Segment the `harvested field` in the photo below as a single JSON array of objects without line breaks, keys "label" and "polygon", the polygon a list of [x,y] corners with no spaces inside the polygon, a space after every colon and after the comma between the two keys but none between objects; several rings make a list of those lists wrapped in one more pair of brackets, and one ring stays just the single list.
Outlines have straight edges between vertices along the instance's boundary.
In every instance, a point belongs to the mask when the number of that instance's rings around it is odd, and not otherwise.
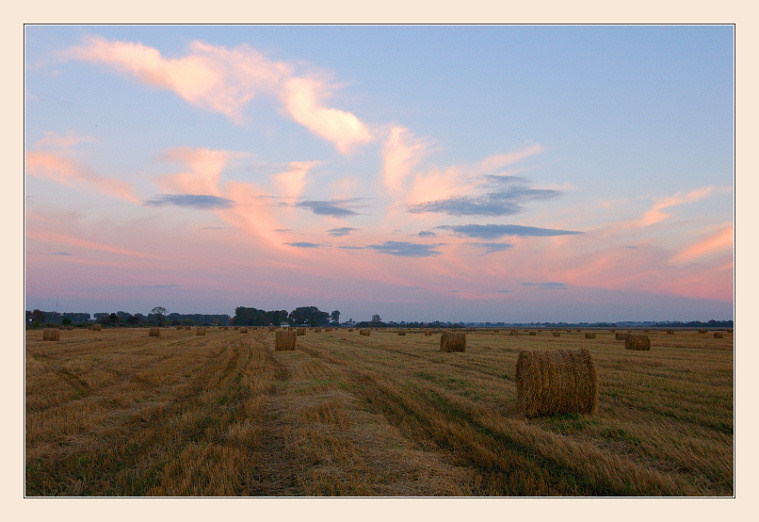
[{"label": "harvested field", "polygon": [[[59,342],[42,342],[42,330],[26,332],[25,494],[29,496],[526,496],[733,496],[733,336],[720,339],[684,331],[673,335],[651,331],[653,351],[628,350],[610,334],[588,342],[579,331],[560,336],[510,337],[484,330],[467,332],[466,351],[454,355],[439,352],[438,337],[375,330],[368,336],[337,332],[299,337],[296,351],[274,351],[274,336],[256,328],[247,335],[222,329],[201,337],[168,328],[152,339],[143,329],[110,328],[97,332],[80,329],[64,332]],[[595,361],[598,383],[597,412],[590,414],[569,413],[528,419],[517,410],[515,372],[519,351],[577,350],[585,347]]]}]

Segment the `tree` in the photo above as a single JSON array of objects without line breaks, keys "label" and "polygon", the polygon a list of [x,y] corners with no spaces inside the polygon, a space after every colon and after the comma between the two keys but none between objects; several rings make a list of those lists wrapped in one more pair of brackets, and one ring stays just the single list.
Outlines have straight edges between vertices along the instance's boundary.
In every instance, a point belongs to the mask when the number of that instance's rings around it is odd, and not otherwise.
[{"label": "tree", "polygon": [[382,321],[382,320],[380,316],[381,315],[376,314],[372,315],[372,317],[371,322],[376,323],[378,323]]},{"label": "tree", "polygon": [[164,307],[160,306],[156,306],[151,310],[151,314],[153,314],[157,315],[157,318],[158,326],[163,326],[163,317],[166,313],[167,310]]},{"label": "tree", "polygon": [[339,324],[340,312],[339,310],[335,310],[331,312],[331,321],[336,324]]},{"label": "tree", "polygon": [[45,321],[45,313],[38,309],[34,309],[32,313],[32,322],[37,325],[42,325]]}]

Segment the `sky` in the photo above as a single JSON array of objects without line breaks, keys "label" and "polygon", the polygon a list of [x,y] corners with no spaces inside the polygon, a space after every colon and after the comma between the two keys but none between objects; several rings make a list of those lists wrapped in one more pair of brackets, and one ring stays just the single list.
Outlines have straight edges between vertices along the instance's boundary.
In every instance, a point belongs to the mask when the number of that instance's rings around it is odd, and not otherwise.
[{"label": "sky", "polygon": [[235,306],[290,310],[301,305],[341,311],[341,319],[367,320],[376,313],[386,320],[518,322],[729,319],[733,318],[734,54],[732,26],[179,26],[25,26],[25,174],[26,308],[70,312],[149,312],[155,305],[177,313],[234,313]]}]

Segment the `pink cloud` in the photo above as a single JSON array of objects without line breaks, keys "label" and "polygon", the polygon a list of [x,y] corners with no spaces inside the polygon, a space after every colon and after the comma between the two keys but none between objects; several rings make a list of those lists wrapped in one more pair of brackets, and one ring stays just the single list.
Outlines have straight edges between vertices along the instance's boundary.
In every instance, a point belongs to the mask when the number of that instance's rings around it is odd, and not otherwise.
[{"label": "pink cloud", "polygon": [[683,250],[673,257],[670,262],[676,264],[690,263],[711,255],[721,253],[727,253],[733,249],[734,229],[734,225],[729,225],[718,232],[707,237],[700,239]]},{"label": "pink cloud", "polygon": [[321,138],[331,142],[341,153],[348,154],[355,146],[369,142],[372,138],[368,127],[352,113],[324,106],[324,100],[333,87],[324,81],[295,75],[291,65],[269,59],[261,53],[244,44],[231,49],[196,41],[190,45],[188,54],[181,58],[165,58],[157,49],[138,43],[108,40],[97,36],[86,37],[82,44],[62,52],[60,57],[105,65],[123,74],[131,76],[143,83],[174,92],[191,105],[213,112],[223,114],[236,124],[243,124],[243,110],[259,91],[278,100],[291,118]]},{"label": "pink cloud", "polygon": [[67,234],[60,233],[48,230],[43,230],[32,228],[26,231],[27,238],[45,242],[78,247],[86,249],[104,252],[121,256],[125,256],[143,258],[159,259],[159,257],[154,255],[101,243],[91,241]]},{"label": "pink cloud", "polygon": [[388,136],[383,146],[382,153],[383,166],[381,174],[385,185],[392,194],[399,194],[405,191],[407,178],[427,154],[431,143],[416,138],[404,127],[396,126],[391,128]]},{"label": "pink cloud", "polygon": [[175,148],[165,152],[161,157],[166,160],[183,164],[189,167],[187,171],[156,177],[155,180],[161,189],[167,192],[175,192],[191,194],[204,194],[218,196],[222,195],[219,184],[222,170],[227,166],[230,161],[248,156],[243,153],[202,148]]},{"label": "pink cloud", "polygon": [[41,151],[27,151],[25,156],[26,174],[41,179],[47,179],[70,186],[78,185],[88,188],[134,203],[140,203],[139,199],[133,195],[131,185],[127,182],[99,175],[81,166],[73,160],[63,157],[56,153]]},{"label": "pink cloud", "polygon": [[646,227],[660,222],[668,218],[672,214],[664,212],[665,209],[678,205],[695,202],[700,200],[708,196],[712,193],[713,187],[710,186],[697,189],[685,194],[678,193],[674,196],[668,197],[657,201],[651,209],[645,213],[641,219],[635,224],[640,227]]},{"label": "pink cloud", "polygon": [[340,152],[347,154],[356,146],[369,142],[372,138],[370,131],[356,116],[349,112],[323,106],[321,100],[324,96],[325,85],[316,80],[305,78],[292,78],[285,82],[283,97],[286,111],[294,120],[307,128],[318,136],[333,143]]},{"label": "pink cloud", "polygon": [[280,185],[282,195],[287,198],[296,198],[300,196],[306,184],[306,176],[310,170],[320,163],[317,161],[309,161],[305,162],[290,162],[289,169],[285,171],[272,176],[275,181]]}]

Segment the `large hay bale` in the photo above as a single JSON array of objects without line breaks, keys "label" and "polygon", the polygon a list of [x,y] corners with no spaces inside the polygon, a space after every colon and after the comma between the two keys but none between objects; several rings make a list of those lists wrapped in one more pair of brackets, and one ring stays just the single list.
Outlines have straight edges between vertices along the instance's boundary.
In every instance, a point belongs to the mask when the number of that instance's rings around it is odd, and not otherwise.
[{"label": "large hay bale", "polygon": [[593,413],[597,412],[598,394],[598,382],[595,364],[589,351],[585,348],[578,350],[536,351],[521,351],[518,358],[516,369],[517,409],[529,418],[560,413]]},{"label": "large hay bale", "polygon": [[724,334],[721,332],[715,332],[713,337],[716,339],[719,339],[724,338]]},{"label": "large hay bale", "polygon": [[247,334],[248,332],[248,328],[246,327],[241,327],[239,330],[240,333],[243,334]]},{"label": "large hay bale", "polygon": [[621,332],[617,332],[615,335],[615,340],[625,340],[628,334]]},{"label": "large hay bale", "polygon": [[666,334],[671,335],[675,334],[674,333],[674,330],[670,329],[668,330],[666,330]]},{"label": "large hay bale", "polygon": [[191,328],[190,326],[185,326],[184,329],[188,331],[192,329]]},{"label": "large hay bale", "polygon": [[296,329],[296,336],[304,336],[306,333],[306,329],[302,327],[300,327]]},{"label": "large hay bale", "polygon": [[553,337],[560,337],[561,335],[562,334],[558,331],[553,331],[552,334]]},{"label": "large hay bale", "polygon": [[400,330],[396,333],[400,336],[406,336],[406,331],[404,330]]},{"label": "large hay bale", "polygon": [[510,336],[518,336],[518,330],[515,329],[511,329],[509,333]]},{"label": "large hay bale", "polygon": [[349,328],[348,331],[348,332],[352,332],[355,330],[353,328]]},{"label": "large hay bale", "polygon": [[596,338],[596,334],[593,332],[586,332],[585,334],[585,338],[588,339],[594,339]]},{"label": "large hay bale", "polygon": [[182,330],[183,327],[181,326],[175,326],[175,329],[178,330]]},{"label": "large hay bale", "polygon": [[160,337],[160,328],[158,327],[150,327],[149,332],[149,337]]},{"label": "large hay bale", "polygon": [[321,333],[322,329],[317,327],[315,329],[314,327],[314,332],[317,333]]},{"label": "large hay bale", "polygon": [[284,329],[282,330],[277,330],[275,334],[275,351],[294,351],[296,347],[297,333],[294,329]]},{"label": "large hay bale", "polygon": [[424,331],[424,336],[432,336],[432,331]]},{"label": "large hay bale", "polygon": [[60,330],[53,328],[45,328],[43,331],[43,341],[60,341]]},{"label": "large hay bale", "polygon": [[614,333],[617,331],[614,329],[610,329],[611,334],[612,333]]},{"label": "large hay bale", "polygon": [[360,329],[359,332],[361,336],[370,336],[371,330],[369,329]]},{"label": "large hay bale", "polygon": [[325,332],[331,332],[332,330],[332,328],[325,328]]},{"label": "large hay bale", "polygon": [[464,352],[466,349],[466,332],[443,331],[441,335],[440,342],[440,352]]},{"label": "large hay bale", "polygon": [[196,335],[201,336],[205,336],[206,334],[206,328],[204,327],[197,327],[196,330]]},{"label": "large hay bale", "polygon": [[698,332],[700,334],[706,334],[707,332],[707,330],[705,329],[699,329]]},{"label": "large hay bale", "polygon": [[625,339],[625,348],[632,350],[650,350],[651,345],[649,336],[644,334],[628,334]]},{"label": "large hay bale", "polygon": [[533,331],[528,332],[528,335],[531,336],[536,336],[537,334],[537,332]]},{"label": "large hay bale", "polygon": [[93,331],[101,331],[102,329],[102,325],[98,323],[91,325],[90,328]]}]

